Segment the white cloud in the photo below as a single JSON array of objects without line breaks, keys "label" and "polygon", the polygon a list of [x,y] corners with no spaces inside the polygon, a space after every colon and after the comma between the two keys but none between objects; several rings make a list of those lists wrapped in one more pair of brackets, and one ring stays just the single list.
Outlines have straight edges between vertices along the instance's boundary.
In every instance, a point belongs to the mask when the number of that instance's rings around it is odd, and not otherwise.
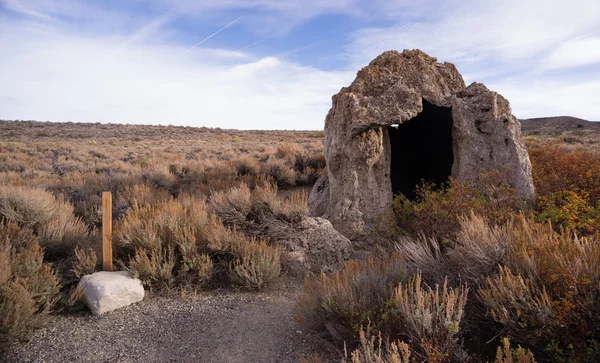
[{"label": "white cloud", "polygon": [[43,35],[36,32],[14,30],[7,32],[11,24],[0,25],[0,33],[9,35],[0,39],[0,82],[4,85],[0,90],[0,119],[29,119],[59,121],[89,121],[155,124],[174,124],[249,129],[321,129],[327,111],[331,105],[331,96],[355,76],[345,72],[326,72],[292,63],[274,57],[256,58],[248,53],[199,48],[192,50],[183,57],[178,57],[186,48],[166,45],[150,45],[132,42],[125,48],[118,49],[122,39],[80,37],[57,32],[47,32]]},{"label": "white cloud", "polygon": [[[427,14],[419,10],[421,3],[401,0],[388,3],[386,10],[390,13],[421,14],[422,17],[404,15],[404,23],[398,23],[394,26],[362,29],[355,32],[347,49],[348,57],[356,68],[362,67],[382,52],[391,49],[401,50],[418,48],[439,59],[455,63],[467,82],[479,81],[504,94],[514,106],[515,112],[519,117],[531,117],[556,113],[600,119],[600,111],[588,95],[597,95],[597,84],[588,82],[580,77],[568,79],[546,71],[552,70],[572,71],[574,67],[594,64],[600,62],[600,9],[596,0],[549,1],[545,0],[512,0],[498,1],[452,0],[436,3],[444,5],[437,7],[430,1],[426,1]],[[510,82],[510,77],[517,81]]]},{"label": "white cloud", "polygon": [[509,100],[514,114],[519,118],[528,118],[567,115],[594,121],[600,121],[600,113],[597,107],[598,96],[600,92],[600,81],[580,81],[574,82],[567,79],[533,79],[527,78],[519,80],[505,80],[489,83],[489,87],[499,92]]},{"label": "white cloud", "polygon": [[56,17],[65,16],[75,18],[90,18],[109,15],[97,6],[92,5],[88,2],[83,2],[75,0],[54,0],[50,1],[44,0],[0,0],[0,4],[11,10],[25,15],[47,20],[57,20]]},{"label": "white cloud", "polygon": [[[432,13],[420,19],[413,17],[410,21],[392,27],[363,29],[355,33],[348,50],[357,63],[363,64],[368,60],[385,50],[392,49],[419,48],[445,59],[452,59],[466,64],[490,60],[494,62],[512,61],[531,57],[552,48],[561,42],[586,32],[600,32],[600,24],[597,20],[600,16],[600,8],[595,0],[571,0],[566,7],[564,1],[529,0],[483,1],[461,1],[451,0],[439,9],[430,6]],[[414,2],[412,6],[401,2],[402,9],[409,13],[418,13],[420,2]]]},{"label": "white cloud", "polygon": [[600,37],[579,37],[564,42],[555,49],[542,60],[541,65],[543,69],[558,69],[574,67],[600,63]]}]

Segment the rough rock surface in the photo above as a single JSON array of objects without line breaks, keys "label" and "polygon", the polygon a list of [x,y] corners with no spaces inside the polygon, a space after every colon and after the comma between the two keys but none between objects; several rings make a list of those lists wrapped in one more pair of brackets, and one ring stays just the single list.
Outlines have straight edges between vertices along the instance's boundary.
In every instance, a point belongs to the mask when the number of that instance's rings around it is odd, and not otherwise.
[{"label": "rough rock surface", "polygon": [[85,303],[90,309],[94,315],[99,315],[143,300],[144,296],[144,289],[140,280],[133,278],[127,271],[109,272],[104,271],[94,273],[90,275],[83,276],[79,283],[78,287],[83,289]]},{"label": "rough rock surface", "polygon": [[384,216],[393,197],[391,170],[392,157],[389,126],[402,124],[414,118],[423,111],[425,101],[435,107],[443,107],[451,110],[452,124],[451,128],[453,160],[451,175],[455,180],[476,182],[483,169],[496,169],[502,172],[503,181],[516,189],[526,199],[534,194],[529,156],[521,138],[520,122],[512,115],[508,101],[478,82],[466,87],[462,77],[452,63],[441,63],[419,50],[400,52],[392,51],[383,53],[358,72],[356,79],[332,98],[332,106],[325,120],[325,154],[327,165],[321,178],[314,187],[309,198],[311,215],[327,218],[335,228],[350,238],[361,237]]},{"label": "rough rock surface", "polygon": [[291,230],[287,231],[281,231],[275,238],[279,245],[283,247],[283,251],[282,255],[284,264],[291,276],[298,277],[304,277],[310,272],[330,272],[338,269],[341,263],[349,258],[352,252],[351,242],[334,228],[330,222],[322,218],[303,217],[300,223]]}]

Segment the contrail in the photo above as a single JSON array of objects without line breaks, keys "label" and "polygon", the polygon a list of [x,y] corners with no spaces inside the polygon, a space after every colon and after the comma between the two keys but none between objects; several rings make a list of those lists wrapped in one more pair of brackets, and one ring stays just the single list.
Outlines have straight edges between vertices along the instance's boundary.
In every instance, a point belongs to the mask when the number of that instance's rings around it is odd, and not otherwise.
[{"label": "contrail", "polygon": [[[273,37],[275,35],[270,35],[252,43],[239,49],[235,50],[236,52],[240,52],[249,48],[260,43]],[[204,66],[209,66],[226,58],[228,57],[221,57],[221,58],[214,60],[208,63],[201,65]]]},{"label": "contrail", "polygon": [[186,53],[200,45],[211,38],[243,18],[243,16],[241,16],[228,24],[222,28],[202,40],[193,46],[189,48],[182,52],[179,56],[180,56]]}]

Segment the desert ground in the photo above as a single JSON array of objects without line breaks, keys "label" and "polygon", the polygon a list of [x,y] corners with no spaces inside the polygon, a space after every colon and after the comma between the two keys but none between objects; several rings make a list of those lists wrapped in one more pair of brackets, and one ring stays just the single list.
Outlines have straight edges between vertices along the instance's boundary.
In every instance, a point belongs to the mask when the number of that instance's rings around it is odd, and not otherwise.
[{"label": "desert ground", "polygon": [[[322,131],[247,131],[185,127],[15,121],[0,121],[0,267],[0,340],[4,362],[159,362],[231,362],[346,361],[359,362],[468,361],[524,362],[539,361],[597,361],[600,356],[600,304],[598,226],[600,219],[600,130],[595,123],[566,117],[521,121],[532,164],[536,195],[533,201],[523,202],[510,189],[493,184],[494,171],[489,171],[492,190],[450,181],[440,188],[423,185],[411,201],[399,195],[389,206],[394,217],[372,232],[367,240],[353,241],[352,253],[322,273],[311,266],[303,276],[290,259],[294,233],[308,216],[307,196],[325,167]],[[76,286],[81,276],[100,270],[101,192],[113,193],[114,265],[141,279],[147,292],[144,301],[97,317],[89,313]]]}]

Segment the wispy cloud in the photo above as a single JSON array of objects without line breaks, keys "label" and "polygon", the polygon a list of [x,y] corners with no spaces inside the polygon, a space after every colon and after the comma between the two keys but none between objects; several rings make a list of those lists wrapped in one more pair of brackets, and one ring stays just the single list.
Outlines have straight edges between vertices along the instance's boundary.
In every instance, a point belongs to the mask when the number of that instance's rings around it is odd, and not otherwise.
[{"label": "wispy cloud", "polygon": [[[121,6],[121,2],[97,3],[79,0],[0,0],[0,7],[8,10],[0,19],[0,81],[0,118],[185,124],[245,128],[321,128],[333,93],[351,81],[357,70],[383,51],[391,49],[419,48],[444,61],[454,62],[468,81],[482,81],[508,98],[517,116],[526,117],[566,114],[600,120],[595,98],[600,92],[600,52],[600,8],[595,0],[570,0],[567,7],[562,1],[534,0],[371,0],[224,0],[220,1],[160,0]],[[344,35],[324,33],[322,42],[314,34],[286,43],[299,25],[323,15],[344,23]],[[345,40],[343,54],[318,54],[329,39]],[[325,71],[307,64],[317,64],[321,56],[328,56],[340,62]],[[205,34],[194,34],[198,23]],[[289,59],[303,59],[302,65]],[[290,57],[300,52],[302,57]]]},{"label": "wispy cloud", "polygon": [[589,37],[585,36],[567,40],[555,48],[546,56],[542,59],[541,64],[542,69],[547,70],[569,68],[600,63],[600,34],[596,37]]},{"label": "wispy cloud", "polygon": [[243,18],[244,17],[238,17],[238,18],[234,20],[218,30],[213,33],[192,46],[193,47],[188,48],[184,51],[183,51],[181,55],[182,55],[188,52],[202,44],[213,37],[229,27],[237,22]]},{"label": "wispy cloud", "polygon": [[[145,44],[133,42],[115,57],[109,52],[118,44],[109,38],[92,39],[73,35],[32,36],[29,32],[13,31],[10,37],[0,39],[0,52],[5,55],[0,60],[0,78],[5,86],[0,89],[0,119],[30,119],[60,121],[89,121],[187,125],[255,129],[289,128],[300,129],[319,129],[323,127],[324,117],[330,105],[330,96],[354,76],[350,72],[325,72],[272,57],[257,58],[240,52],[231,52],[201,48],[195,49],[203,59],[226,58],[228,65],[219,63],[203,67],[188,59],[176,58],[185,48],[175,45]],[[0,32],[5,32],[8,25],[0,25]],[[36,55],[26,57],[22,54]]]},{"label": "wispy cloud", "polygon": [[143,41],[147,39],[158,32],[167,22],[171,20],[172,16],[164,16],[155,19],[147,23],[125,39],[117,48],[119,50],[123,49],[134,43]]},{"label": "wispy cloud", "polygon": [[[464,0],[451,0],[437,3],[445,5],[438,7],[428,7],[431,12],[422,18],[412,17],[405,22],[386,27],[360,29],[353,33],[351,42],[347,45],[347,57],[357,69],[385,50],[419,48],[441,60],[455,63],[468,81],[479,81],[484,82],[509,98],[517,115],[521,117],[548,116],[558,112],[600,119],[600,114],[594,102],[584,102],[576,89],[595,90],[597,85],[574,75],[566,78],[555,71],[575,71],[575,67],[596,65],[596,69],[587,70],[589,76],[600,75],[600,10],[596,0],[571,0],[567,6],[561,1],[527,0],[484,1]],[[397,7],[408,14],[418,14],[421,3],[400,1]],[[393,13],[394,3],[389,3],[388,12]],[[567,92],[560,92],[547,87],[559,87]]]}]

